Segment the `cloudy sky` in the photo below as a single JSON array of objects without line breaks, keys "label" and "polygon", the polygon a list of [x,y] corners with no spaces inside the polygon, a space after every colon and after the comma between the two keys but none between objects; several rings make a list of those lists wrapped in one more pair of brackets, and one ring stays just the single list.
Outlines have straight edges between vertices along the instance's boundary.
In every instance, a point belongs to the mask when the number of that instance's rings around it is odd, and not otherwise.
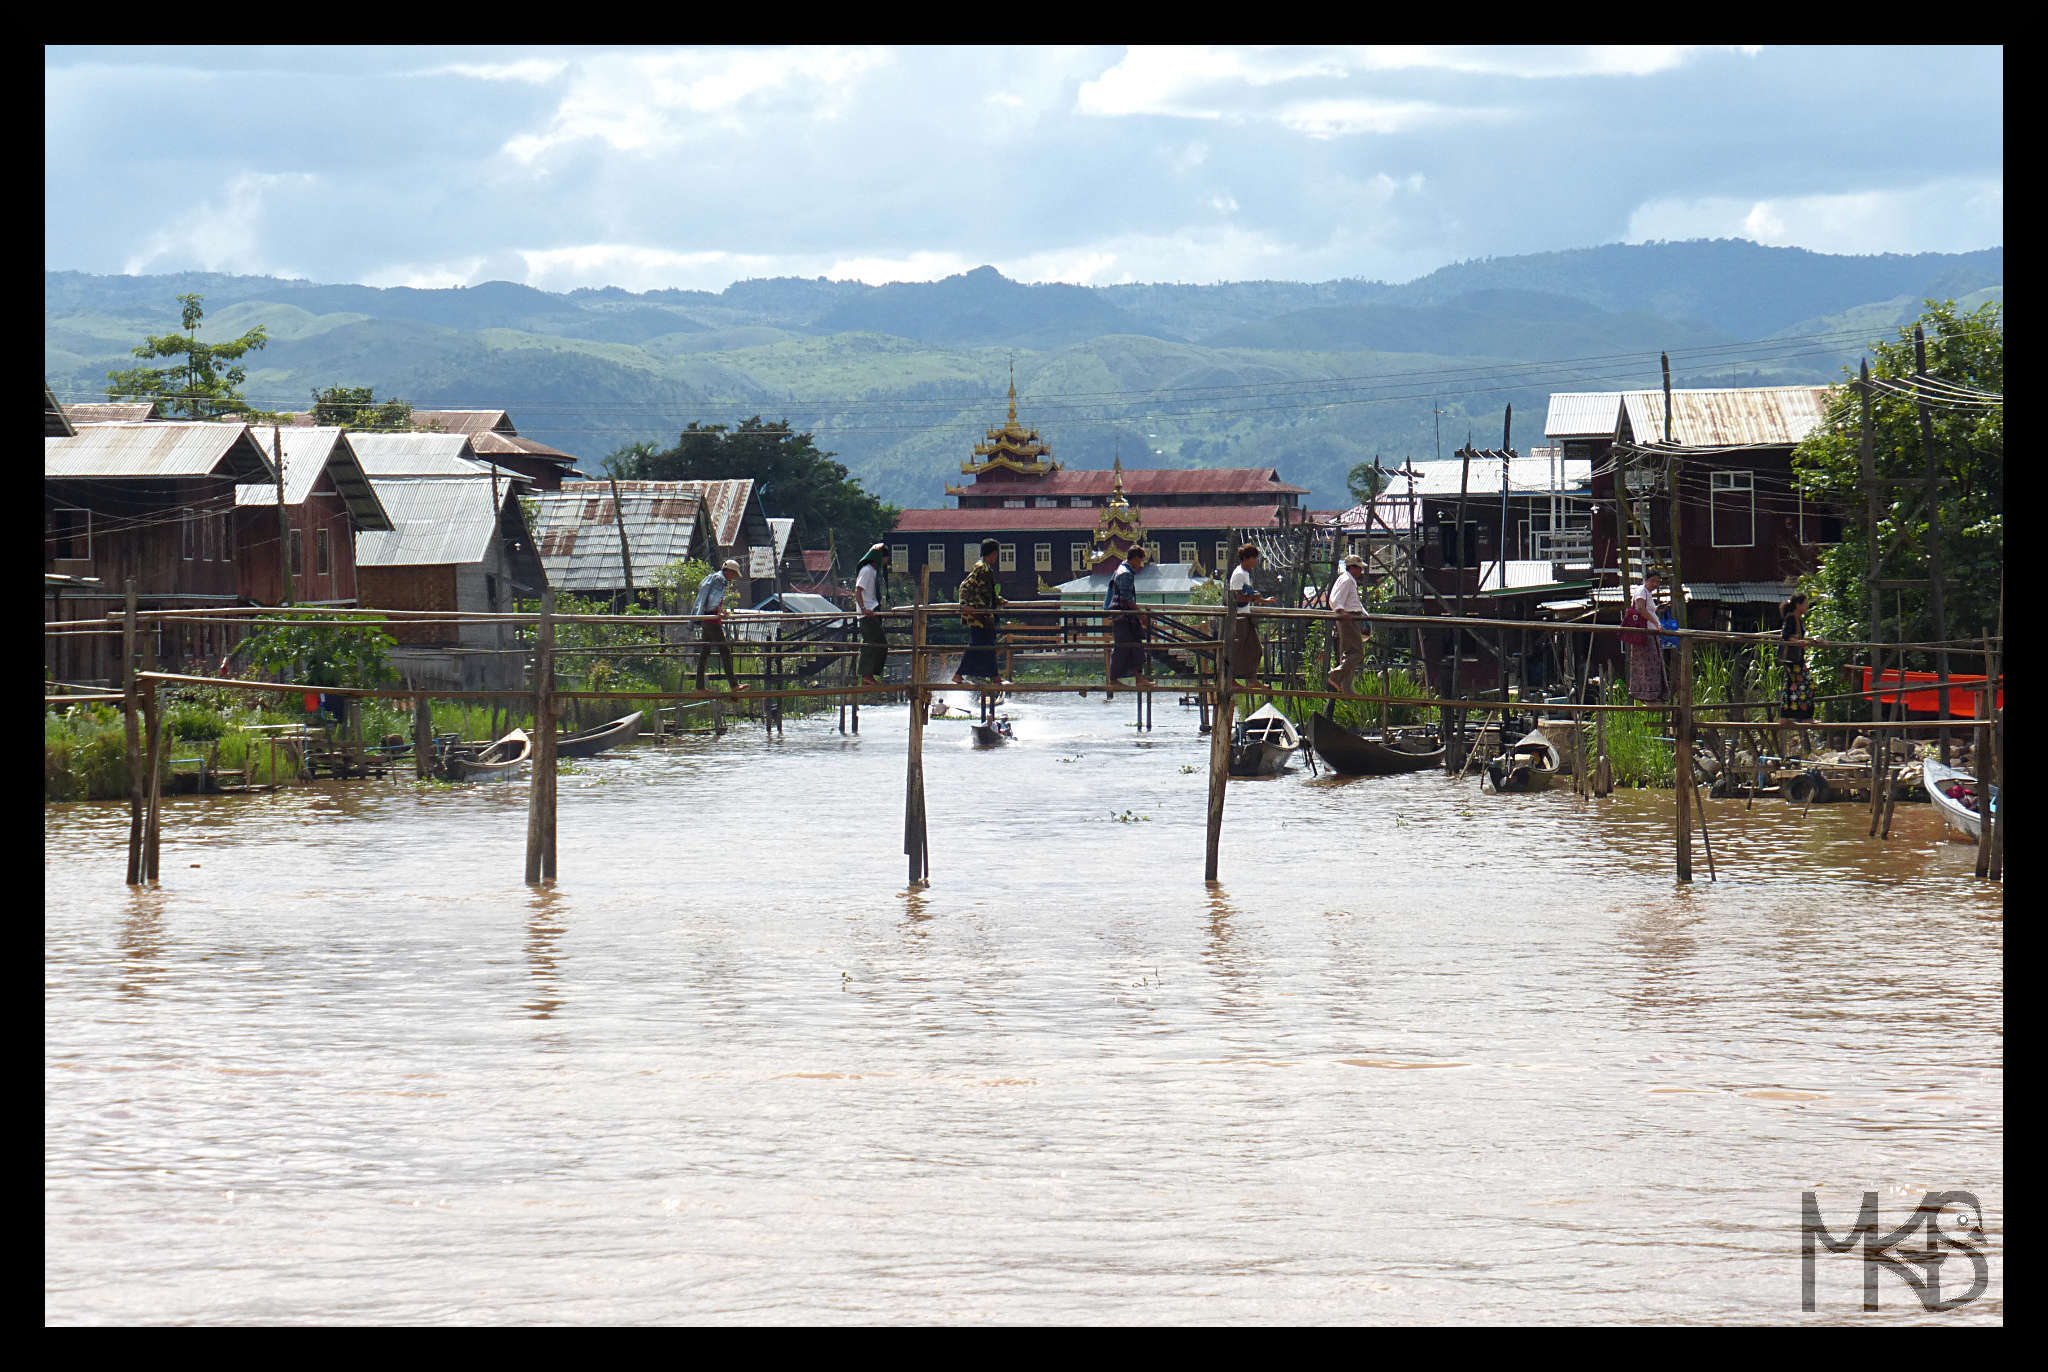
[{"label": "cloudy sky", "polygon": [[557,290],[583,286],[720,288],[738,278],[794,274],[881,281],[932,279],[989,262],[1018,280],[1085,282],[1415,277],[1453,260],[1647,239],[1738,237],[1834,252],[1961,250],[2003,244],[2003,53],[1997,49],[1813,49],[1735,46],[1576,48],[1112,49],[45,49],[45,268],[125,274],[196,269],[390,285],[458,285],[502,278]]}]

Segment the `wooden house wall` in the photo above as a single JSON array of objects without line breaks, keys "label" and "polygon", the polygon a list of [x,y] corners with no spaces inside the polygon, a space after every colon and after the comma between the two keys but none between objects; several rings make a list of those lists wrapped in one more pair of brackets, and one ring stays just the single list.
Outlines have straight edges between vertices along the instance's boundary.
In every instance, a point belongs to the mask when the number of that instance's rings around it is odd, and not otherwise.
[{"label": "wooden house wall", "polygon": [[[365,566],[357,569],[358,598],[363,605],[386,609],[424,611],[457,609],[457,567],[447,564],[390,567]],[[444,644],[452,641],[451,630],[442,624],[392,625],[388,630],[400,644]]]},{"label": "wooden house wall", "polygon": [[[224,478],[190,478],[173,480],[45,481],[45,572],[99,578],[103,587],[95,596],[67,590],[59,601],[45,594],[45,618],[84,619],[122,609],[126,580],[135,579],[141,609],[190,609],[233,604],[239,594],[232,481]],[[147,637],[144,658],[167,670],[215,669],[242,636],[235,625],[191,625]],[[117,636],[45,640],[45,668],[61,680],[118,682],[122,673]],[[58,510],[85,510],[91,517],[89,555],[58,559]],[[193,535],[189,551],[185,539],[188,527]]]},{"label": "wooden house wall", "polygon": [[[1838,536],[1838,512],[1810,503],[1801,518],[1801,503],[1793,486],[1789,447],[1717,455],[1688,462],[1681,471],[1682,539],[1676,552],[1686,581],[1793,581],[1811,572],[1827,542]],[[1620,565],[1615,489],[1618,473],[1595,477],[1594,565],[1611,568]],[[1667,494],[1647,498],[1654,546],[1670,547],[1671,509]],[[1713,491],[1713,473],[1738,472],[1749,476],[1753,489],[1745,496]],[[1631,567],[1631,582],[1639,578],[1641,569]],[[1745,531],[1749,536],[1746,545],[1735,541]],[[1738,519],[1744,510],[1753,513],[1750,519]]]},{"label": "wooden house wall", "polygon": [[[354,530],[345,501],[324,470],[306,501],[288,511],[292,527],[298,530],[302,546],[301,569],[293,576],[293,599],[300,602],[354,601],[358,596],[355,563]],[[258,604],[282,603],[281,546],[275,506],[239,506],[236,511],[238,582],[241,596]],[[328,535],[330,552],[329,572],[319,573],[318,535],[324,529]]]}]

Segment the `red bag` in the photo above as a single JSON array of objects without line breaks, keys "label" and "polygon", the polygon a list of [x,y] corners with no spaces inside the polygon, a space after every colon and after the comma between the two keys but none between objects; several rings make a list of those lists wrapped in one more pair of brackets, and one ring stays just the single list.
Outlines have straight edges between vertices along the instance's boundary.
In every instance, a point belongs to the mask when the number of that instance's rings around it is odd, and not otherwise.
[{"label": "red bag", "polygon": [[[1647,621],[1639,609],[1632,602],[1625,610],[1621,618],[1621,623],[1624,628],[1640,630],[1647,626]],[[1650,635],[1642,632],[1629,632],[1621,635],[1622,644],[1631,651],[1650,648]]]}]

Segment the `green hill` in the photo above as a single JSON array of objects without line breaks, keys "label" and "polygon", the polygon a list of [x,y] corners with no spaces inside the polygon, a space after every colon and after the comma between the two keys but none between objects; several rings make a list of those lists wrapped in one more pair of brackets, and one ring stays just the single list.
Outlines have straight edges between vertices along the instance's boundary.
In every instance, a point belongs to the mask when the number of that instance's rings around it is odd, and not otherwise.
[{"label": "green hill", "polygon": [[882,286],[792,278],[738,282],[722,292],[592,289],[556,294],[502,282],[436,292],[193,273],[137,278],[45,273],[45,376],[62,399],[95,399],[144,333],[174,331],[177,293],[206,295],[206,337],[221,338],[263,323],[273,341],[248,359],[251,403],[302,409],[314,387],[366,384],[424,407],[505,407],[525,434],[583,457],[593,473],[604,455],[639,439],[667,444],[687,421],[732,423],[758,413],[809,428],[878,494],[898,504],[935,504],[983,429],[1000,421],[1013,356],[1024,418],[1069,465],[1275,465],[1325,506],[1344,502],[1344,472],[1373,455],[1427,457],[1465,442],[1497,443],[1503,405],[1514,405],[1516,446],[1536,445],[1549,391],[1656,384],[1658,351],[1669,349],[1680,386],[1832,381],[1860,344],[1916,314],[1922,288],[1972,302],[2002,290],[2002,252],[1844,259],[1738,242],[1627,245],[1454,265],[1403,286],[1354,281],[1081,287],[1020,285],[985,267],[941,282]]}]

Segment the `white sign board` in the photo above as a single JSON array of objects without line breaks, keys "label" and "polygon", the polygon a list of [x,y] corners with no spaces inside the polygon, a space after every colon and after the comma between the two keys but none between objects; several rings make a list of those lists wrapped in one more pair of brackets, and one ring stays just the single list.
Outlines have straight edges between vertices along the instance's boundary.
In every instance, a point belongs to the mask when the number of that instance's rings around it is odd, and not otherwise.
[{"label": "white sign board", "polygon": [[749,566],[748,575],[750,579],[773,579],[775,571],[773,549],[769,547],[754,547],[749,550]]}]

